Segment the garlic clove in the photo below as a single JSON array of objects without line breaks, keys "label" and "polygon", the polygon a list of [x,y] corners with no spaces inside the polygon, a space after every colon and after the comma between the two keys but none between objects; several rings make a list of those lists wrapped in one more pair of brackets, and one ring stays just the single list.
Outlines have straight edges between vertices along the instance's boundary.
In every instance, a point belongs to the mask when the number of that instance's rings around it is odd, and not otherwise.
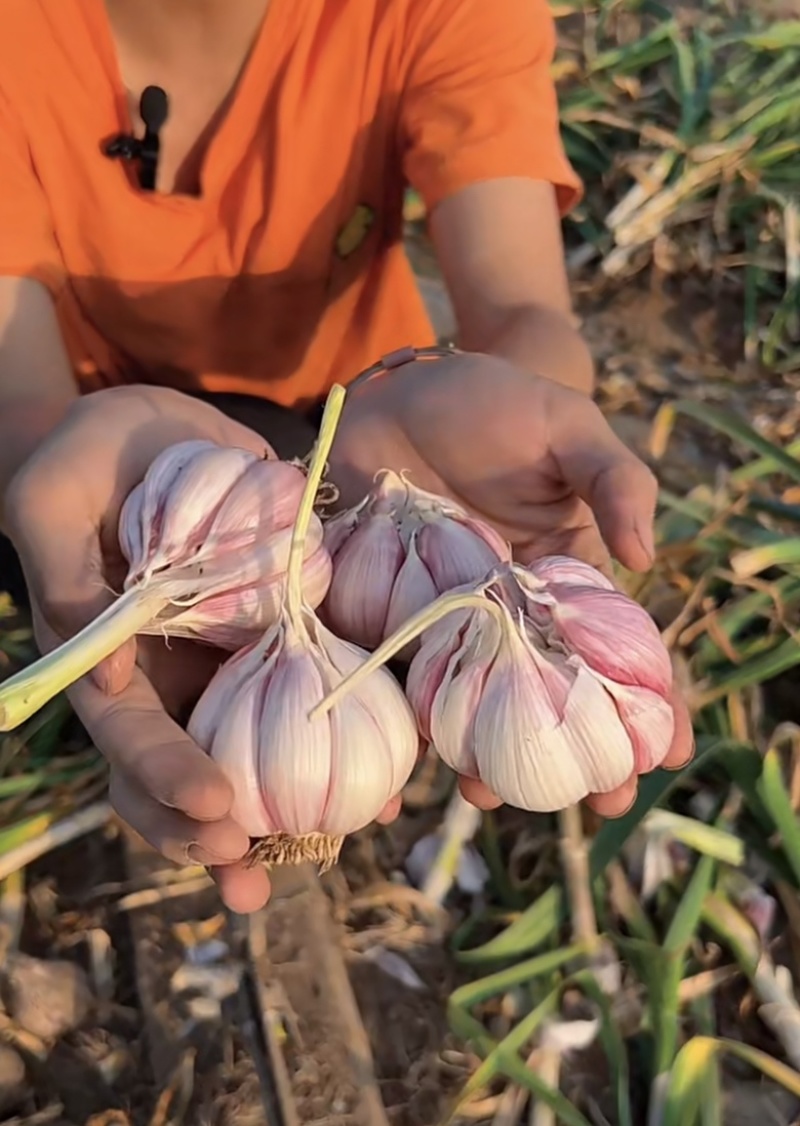
[{"label": "garlic clove", "polygon": [[494,618],[484,618],[474,614],[467,628],[462,647],[452,655],[433,702],[430,719],[431,740],[437,753],[457,773],[471,777],[479,777],[475,728],[475,722],[481,703],[486,682],[501,643],[501,628]]},{"label": "garlic clove", "polygon": [[382,640],[392,588],[404,558],[403,546],[391,518],[387,516],[374,516],[356,528],[337,553],[331,586],[325,604],[325,619],[335,632],[368,649],[375,648]]},{"label": "garlic clove", "polygon": [[[405,559],[398,572],[392,588],[384,626],[380,640],[390,635],[407,621],[417,612],[435,600],[439,593],[428,569],[418,555],[415,537],[411,537]],[[398,657],[408,659],[418,646],[416,644],[406,648]]]},{"label": "garlic clove", "polygon": [[[422,525],[416,536],[416,545],[420,558],[427,568],[435,583],[438,593],[443,593],[463,584],[479,580],[500,563],[503,557],[498,555],[485,541],[466,526],[455,520],[439,520]],[[506,548],[505,557],[509,556]]]},{"label": "garlic clove", "polygon": [[228,778],[234,790],[234,799],[229,815],[252,837],[262,837],[274,831],[275,827],[263,800],[259,770],[258,744],[262,720],[264,697],[264,679],[250,675],[221,713],[218,727],[211,746],[211,756]]},{"label": "garlic clove", "polygon": [[543,654],[519,635],[507,630],[503,643],[486,681],[475,724],[475,741],[480,778],[497,796],[515,807],[537,812],[552,812],[574,804],[593,792],[605,792],[623,783],[633,771],[633,750],[612,700],[598,680],[586,669],[573,670],[559,654]]},{"label": "garlic clove", "polygon": [[218,507],[248,467],[258,460],[258,456],[248,450],[216,447],[198,452],[187,462],[171,486],[163,504],[157,546],[146,567],[146,577],[151,576],[154,572],[178,561],[191,559],[201,548],[212,524]]},{"label": "garlic clove", "polygon": [[604,686],[616,703],[619,714],[631,740],[634,756],[634,765],[636,773],[648,773],[661,765],[670,749],[675,727],[674,709],[669,701],[659,694],[640,687],[631,688],[603,679]]},{"label": "garlic clove", "polygon": [[454,654],[464,652],[466,634],[472,620],[472,610],[459,610],[446,616],[423,634],[420,646],[409,667],[406,682],[406,694],[414,712],[420,733],[425,740],[431,742],[431,714],[434,701]]},{"label": "garlic clove", "polygon": [[557,631],[567,646],[577,654],[594,670],[618,684],[643,687],[666,697],[670,693],[672,682],[672,668],[669,655],[652,618],[641,606],[620,592],[570,586],[551,589],[555,601],[550,609]]},{"label": "garlic clove", "polygon": [[325,545],[331,556],[335,558],[337,554],[359,523],[360,514],[367,504],[366,500],[354,508],[340,513],[327,520],[324,525]]},{"label": "garlic clove", "polygon": [[590,669],[580,668],[568,699],[563,721],[573,756],[585,780],[585,796],[591,793],[607,793],[624,784],[635,771],[635,761],[632,741],[611,695]]},{"label": "garlic clove", "polygon": [[222,665],[211,679],[194,708],[187,727],[187,733],[205,751],[210,752],[221,718],[231,707],[239,690],[249,678],[263,666],[265,659],[263,653],[255,642],[237,652]]},{"label": "garlic clove", "polygon": [[589,586],[611,591],[615,589],[613,583],[595,567],[576,558],[560,555],[543,556],[529,564],[527,568],[519,568],[518,577],[523,580],[526,572],[545,583],[575,586]]},{"label": "garlic clove", "polygon": [[325,680],[311,649],[288,632],[280,650],[267,685],[261,715],[257,754],[259,782],[267,812],[276,829],[298,836],[319,831],[333,778],[332,765],[333,744],[330,716],[308,719],[310,707],[325,696]]},{"label": "garlic clove", "polygon": [[[143,522],[143,513],[145,494],[143,483],[139,483],[128,495],[121,509],[118,527],[118,536],[121,552],[129,566],[129,574],[138,572],[145,564],[149,543],[145,543],[145,532]],[[126,579],[126,590],[129,585]]]},{"label": "garlic clove", "polygon": [[334,837],[343,836],[361,829],[370,824],[385,805],[400,790],[393,788],[396,766],[386,742],[381,715],[370,706],[370,678],[356,691],[342,700],[330,713],[332,744],[331,774],[327,801],[321,818],[317,824],[322,831]]},{"label": "garlic clove", "polygon": [[512,555],[510,544],[490,525],[466,512],[463,521],[464,525],[487,545],[495,558],[495,566],[498,560],[506,563],[510,563]]},{"label": "garlic clove", "polygon": [[217,510],[199,557],[205,557],[220,551],[245,550],[253,544],[281,530],[290,529],[297,513],[305,485],[305,474],[298,468],[288,463],[275,460],[260,459],[250,465],[234,485]]},{"label": "garlic clove", "polygon": [[144,538],[146,550],[148,548],[152,534],[158,534],[163,517],[165,501],[179,476],[198,453],[218,448],[214,442],[204,439],[178,443],[165,449],[150,465],[142,482],[144,493],[141,514],[143,526],[146,530]]},{"label": "garlic clove", "polygon": [[[399,792],[408,780],[416,764],[419,750],[419,738],[412,709],[399,684],[387,670],[380,668],[355,690],[355,694],[368,702],[370,713],[380,718],[381,743],[385,746],[391,775],[387,800]],[[316,642],[335,671],[335,684],[362,665],[368,654],[358,647],[341,640],[319,623],[316,623]],[[383,808],[384,801],[375,811],[370,820]],[[377,743],[369,753],[374,756]]]},{"label": "garlic clove", "polygon": [[586,794],[584,779],[574,769],[559,718],[551,704],[544,684],[535,664],[511,635],[505,639],[486,681],[474,731],[477,764],[481,780],[501,799],[516,807],[530,811],[545,812],[572,804]]}]

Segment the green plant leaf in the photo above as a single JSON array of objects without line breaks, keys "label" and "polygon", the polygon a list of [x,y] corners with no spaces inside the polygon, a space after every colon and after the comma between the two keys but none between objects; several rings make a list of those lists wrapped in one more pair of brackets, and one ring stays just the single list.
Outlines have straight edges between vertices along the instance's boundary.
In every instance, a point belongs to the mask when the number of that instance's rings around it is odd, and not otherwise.
[{"label": "green plant leaf", "polygon": [[468,1039],[472,1034],[466,1029],[473,1027],[464,1018],[470,1008],[497,994],[504,993],[520,985],[559,969],[585,952],[585,947],[579,943],[548,952],[459,987],[451,994],[448,1004],[448,1016],[451,1027],[455,1034]]},{"label": "green plant leaf", "polygon": [[800,462],[785,451],[758,433],[747,423],[736,416],[705,403],[688,400],[679,400],[671,404],[673,410],[715,429],[771,461],[777,468],[796,482],[800,482]]},{"label": "green plant leaf", "polygon": [[780,753],[776,748],[770,748],[764,757],[760,780],[757,787],[757,792],[780,835],[782,848],[793,871],[796,881],[800,886],[800,822],[792,807],[790,796],[783,779]]},{"label": "green plant leaf", "polygon": [[685,1044],[678,1054],[669,1076],[661,1126],[692,1126],[696,1121],[704,1091],[705,1077],[715,1058],[723,1053],[731,1055],[746,1063],[800,1098],[800,1074],[791,1068],[761,1051],[736,1041],[697,1036]]}]

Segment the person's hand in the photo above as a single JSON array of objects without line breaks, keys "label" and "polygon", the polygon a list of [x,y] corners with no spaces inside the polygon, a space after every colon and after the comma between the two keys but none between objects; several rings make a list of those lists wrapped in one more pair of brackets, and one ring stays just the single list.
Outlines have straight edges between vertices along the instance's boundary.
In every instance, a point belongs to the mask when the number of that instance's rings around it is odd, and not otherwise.
[{"label": "person's hand", "polygon": [[[113,599],[112,590],[120,590],[126,568],[116,540],[119,512],[124,499],[163,448],[180,441],[203,438],[264,453],[268,444],[250,429],[230,420],[211,406],[164,388],[134,387],[103,391],[80,400],[14,479],[6,495],[5,511],[11,537],[20,556],[31,596],[36,638],[45,652],[81,628]],[[241,862],[251,843],[243,829],[229,816],[233,796],[229,782],[212,760],[190,739],[174,717],[183,720],[226,654],[192,642],[144,637],[128,642],[68,692],[75,710],[110,765],[110,798],[119,815],[166,857],[179,864],[198,863],[210,867],[226,904],[236,911],[252,911],[263,905],[270,892],[264,867],[247,868]],[[383,818],[397,814],[399,802]]]},{"label": "person's hand", "polygon": [[[355,389],[346,404],[331,456],[331,475],[347,504],[356,503],[368,491],[375,473],[384,466],[409,473],[412,483],[455,500],[495,526],[512,544],[516,558],[523,562],[548,554],[565,554],[580,558],[610,573],[612,555],[630,570],[646,570],[654,560],[653,521],[658,486],[648,468],[617,438],[594,403],[584,395],[542,378],[535,378],[498,359],[475,354],[459,354],[444,359],[406,364]],[[677,769],[693,756],[693,738],[689,713],[677,690],[674,696],[675,736],[664,766]],[[638,790],[635,776],[613,793],[592,796],[588,803],[602,816],[618,816],[630,807]],[[479,782],[461,778],[463,795],[484,809],[500,804]]]}]

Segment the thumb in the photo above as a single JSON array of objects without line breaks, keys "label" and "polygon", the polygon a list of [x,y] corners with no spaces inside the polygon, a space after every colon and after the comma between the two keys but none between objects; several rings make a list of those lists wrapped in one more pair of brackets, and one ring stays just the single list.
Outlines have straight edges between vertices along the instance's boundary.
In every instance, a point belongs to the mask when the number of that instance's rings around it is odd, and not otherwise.
[{"label": "thumb", "polygon": [[565,483],[591,508],[601,534],[613,556],[626,567],[635,571],[645,571],[653,562],[655,551],[653,528],[658,489],[656,478],[648,468],[614,433],[595,404],[583,399],[582,409],[576,411],[556,435],[553,452]]}]

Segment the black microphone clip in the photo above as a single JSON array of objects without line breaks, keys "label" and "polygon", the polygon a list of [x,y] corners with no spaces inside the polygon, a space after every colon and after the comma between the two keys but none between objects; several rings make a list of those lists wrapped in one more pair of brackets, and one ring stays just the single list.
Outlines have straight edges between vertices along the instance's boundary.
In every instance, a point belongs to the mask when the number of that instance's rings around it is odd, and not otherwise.
[{"label": "black microphone clip", "polygon": [[110,140],[104,147],[104,152],[107,157],[131,161],[136,160],[139,164],[139,184],[144,191],[155,191],[160,145],[160,132],[168,116],[168,98],[166,92],[159,86],[147,86],[142,93],[138,111],[146,129],[142,138],[129,134],[119,134]]}]

